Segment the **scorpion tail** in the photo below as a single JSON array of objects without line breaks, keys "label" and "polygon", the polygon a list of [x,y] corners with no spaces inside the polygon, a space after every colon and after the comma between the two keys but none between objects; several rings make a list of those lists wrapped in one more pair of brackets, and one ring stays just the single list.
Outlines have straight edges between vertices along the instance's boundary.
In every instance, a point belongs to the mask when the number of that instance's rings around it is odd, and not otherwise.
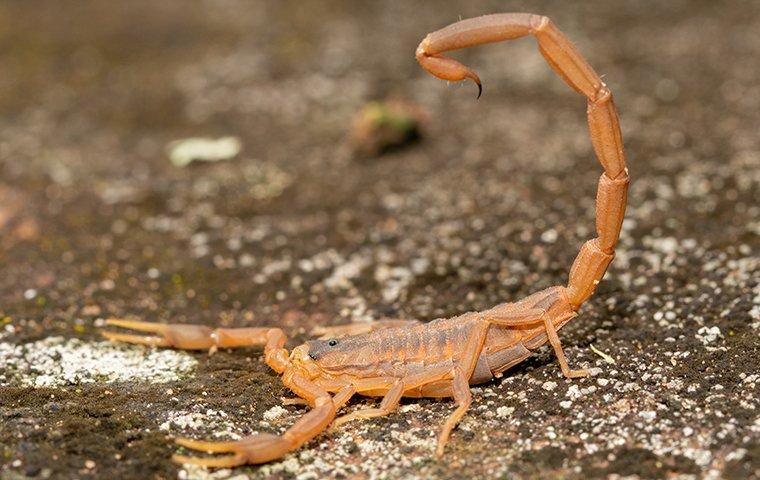
[{"label": "scorpion tail", "polygon": [[420,44],[416,53],[417,61],[431,74],[447,80],[477,79],[477,75],[468,68],[456,61],[443,56],[443,52],[489,43],[514,39],[532,34],[537,41],[540,52],[553,70],[573,89],[587,98],[587,116],[592,144],[597,157],[604,170],[599,182],[596,204],[596,237],[583,245],[571,268],[567,290],[571,306],[576,311],[589,298],[604,275],[613,257],[624,217],[629,180],[618,117],[610,91],[574,45],[546,16],[522,13],[507,13],[482,16],[460,21],[430,34]]}]

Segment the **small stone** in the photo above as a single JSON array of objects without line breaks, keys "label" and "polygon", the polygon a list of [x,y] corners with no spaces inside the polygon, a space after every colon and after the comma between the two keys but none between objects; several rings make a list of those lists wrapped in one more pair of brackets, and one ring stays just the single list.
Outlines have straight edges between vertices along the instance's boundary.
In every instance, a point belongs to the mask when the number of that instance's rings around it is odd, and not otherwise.
[{"label": "small stone", "polygon": [[549,229],[541,234],[541,240],[546,243],[555,243],[558,237],[558,235],[557,231],[553,229]]},{"label": "small stone", "polygon": [[177,167],[185,167],[195,161],[213,162],[230,159],[238,155],[242,146],[241,141],[236,137],[229,136],[216,139],[199,137],[195,138],[188,138],[175,141],[169,144],[167,148],[172,164]]},{"label": "small stone", "polygon": [[515,407],[511,407],[501,406],[502,407],[498,407],[496,413],[499,418],[507,418],[515,411]]},{"label": "small stone", "polygon": [[703,343],[703,345],[707,345],[714,342],[719,338],[724,337],[719,327],[714,326],[712,327],[703,327],[699,329],[695,337]]},{"label": "small stone", "polygon": [[648,421],[652,421],[656,418],[657,414],[655,411],[644,411],[639,413],[639,416],[644,419]]},{"label": "small stone", "polygon": [[547,381],[542,384],[542,388],[547,391],[552,391],[559,385],[555,382],[551,381]]},{"label": "small stone", "polygon": [[275,406],[263,413],[263,418],[268,421],[274,420],[289,412],[281,406]]},{"label": "small stone", "polygon": [[571,399],[576,399],[581,397],[582,393],[580,389],[577,384],[576,386],[575,384],[569,387],[566,393],[566,397],[570,398]]}]

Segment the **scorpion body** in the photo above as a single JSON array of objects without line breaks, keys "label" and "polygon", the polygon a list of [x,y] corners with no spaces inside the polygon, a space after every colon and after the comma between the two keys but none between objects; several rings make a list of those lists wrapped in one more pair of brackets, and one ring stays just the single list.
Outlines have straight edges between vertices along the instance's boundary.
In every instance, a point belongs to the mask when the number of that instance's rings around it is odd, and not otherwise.
[{"label": "scorpion body", "polygon": [[[470,385],[482,383],[529,357],[533,351],[548,342],[555,351],[564,376],[571,378],[587,376],[588,371],[570,369],[557,333],[573,317],[593,292],[613,258],[624,215],[629,181],[618,118],[610,91],[580,53],[547,17],[522,13],[506,13],[463,20],[428,35],[417,48],[416,57],[422,67],[436,77],[452,81],[473,80],[482,92],[481,81],[472,70],[443,54],[448,51],[532,35],[548,63],[568,85],[587,99],[587,115],[592,145],[604,172],[599,179],[596,203],[596,237],[584,243],[571,268],[567,285],[548,288],[517,302],[501,304],[490,309],[422,324],[414,321],[382,321],[372,324],[322,329],[337,338],[310,341],[289,351],[284,348],[286,337],[280,328],[217,328],[179,324],[160,324],[129,320],[109,320],[108,324],[154,334],[148,336],[117,332],[103,332],[107,338],[118,341],[186,349],[212,349],[264,345],[266,363],[281,375],[284,385],[312,408],[282,435],[258,434],[237,441],[217,442],[177,439],[178,444],[190,449],[229,455],[208,458],[174,455],[176,462],[218,467],[263,463],[280,458],[320,434],[331,424],[336,426],[351,420],[387,415],[397,407],[401,397],[453,397],[457,407],[443,426],[435,453],[441,455],[451,432],[471,404]],[[359,410],[337,418],[337,413],[354,394],[383,397],[379,407]]]},{"label": "scorpion body", "polygon": [[[483,312],[469,312],[453,318],[437,319],[425,324],[412,321],[406,322],[408,326],[381,329],[373,332],[327,340],[314,340],[307,342],[309,357],[318,363],[324,371],[336,376],[365,378],[387,376],[397,378],[406,378],[431,369],[443,369],[448,371],[459,364],[470,385],[482,384],[529,357],[533,352],[548,341],[545,324],[525,323],[525,311],[547,306],[550,312],[553,303],[562,299],[561,287],[554,287],[530,296],[518,304],[505,303]],[[451,381],[443,380],[403,391],[404,397],[452,397]],[[552,318],[555,331],[575,316],[574,312]],[[365,395],[381,396],[388,392],[386,388],[375,391],[361,392]],[[495,323],[506,318],[512,320],[515,326],[501,326]]]}]

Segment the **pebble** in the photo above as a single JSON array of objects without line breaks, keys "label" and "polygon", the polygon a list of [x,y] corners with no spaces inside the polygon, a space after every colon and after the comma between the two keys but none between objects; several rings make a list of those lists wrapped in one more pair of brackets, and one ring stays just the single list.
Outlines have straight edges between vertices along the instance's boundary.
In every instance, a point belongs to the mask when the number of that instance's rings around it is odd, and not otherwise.
[{"label": "pebble", "polygon": [[500,406],[502,407],[498,407],[496,413],[499,418],[508,418],[513,412],[514,414],[515,409],[516,408],[512,407]]},{"label": "pebble", "polygon": [[289,412],[286,409],[279,405],[271,408],[263,413],[263,418],[268,421],[274,420],[283,416]]},{"label": "pebble", "polygon": [[568,388],[568,389],[565,396],[571,399],[576,399],[581,397],[582,395],[581,391],[578,385],[574,384]]},{"label": "pebble", "polygon": [[705,327],[700,328],[695,336],[699,340],[704,344],[702,345],[708,345],[723,337],[722,333],[719,327],[715,326],[711,327]]},{"label": "pebble", "polygon": [[547,381],[542,384],[542,388],[547,391],[553,391],[558,385],[556,382],[552,381]]},{"label": "pebble", "polygon": [[654,411],[643,411],[639,413],[639,417],[640,417],[648,421],[652,421],[657,417],[657,413]]}]

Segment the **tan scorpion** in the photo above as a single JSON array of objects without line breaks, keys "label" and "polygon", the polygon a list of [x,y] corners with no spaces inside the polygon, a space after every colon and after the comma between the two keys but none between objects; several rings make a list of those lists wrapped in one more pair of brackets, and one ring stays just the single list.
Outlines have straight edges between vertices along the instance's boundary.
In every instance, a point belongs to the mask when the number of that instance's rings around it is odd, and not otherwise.
[{"label": "tan scorpion", "polygon": [[[459,62],[443,55],[448,51],[533,35],[544,58],[569,86],[586,97],[588,122],[593,148],[604,170],[599,180],[596,201],[596,237],[586,242],[572,265],[567,286],[556,286],[533,294],[518,302],[500,304],[490,309],[422,324],[414,321],[391,320],[364,325],[328,328],[337,338],[310,341],[288,352],[284,347],[287,338],[280,328],[217,328],[180,324],[160,324],[126,320],[109,320],[107,324],[155,334],[147,336],[113,332],[103,332],[110,340],[189,350],[263,346],[266,363],[282,377],[282,383],[312,408],[282,435],[258,434],[235,441],[212,442],[180,438],[175,441],[185,448],[212,453],[227,453],[220,457],[173,456],[175,462],[213,467],[228,467],[269,462],[301,447],[332,425],[336,426],[352,420],[386,416],[398,407],[401,397],[453,398],[457,407],[443,425],[435,454],[442,455],[451,432],[471,405],[470,385],[481,384],[526,359],[547,341],[553,348],[566,378],[585,377],[588,371],[570,369],[557,332],[574,317],[593,292],[613,258],[625,212],[629,181],[618,118],[610,90],[566,36],[545,16],[523,13],[504,13],[463,20],[428,35],[417,48],[416,57],[422,67],[436,77],[450,81],[473,80],[482,92],[479,76]],[[337,412],[356,394],[383,398],[378,407],[359,410],[336,418]]]}]

